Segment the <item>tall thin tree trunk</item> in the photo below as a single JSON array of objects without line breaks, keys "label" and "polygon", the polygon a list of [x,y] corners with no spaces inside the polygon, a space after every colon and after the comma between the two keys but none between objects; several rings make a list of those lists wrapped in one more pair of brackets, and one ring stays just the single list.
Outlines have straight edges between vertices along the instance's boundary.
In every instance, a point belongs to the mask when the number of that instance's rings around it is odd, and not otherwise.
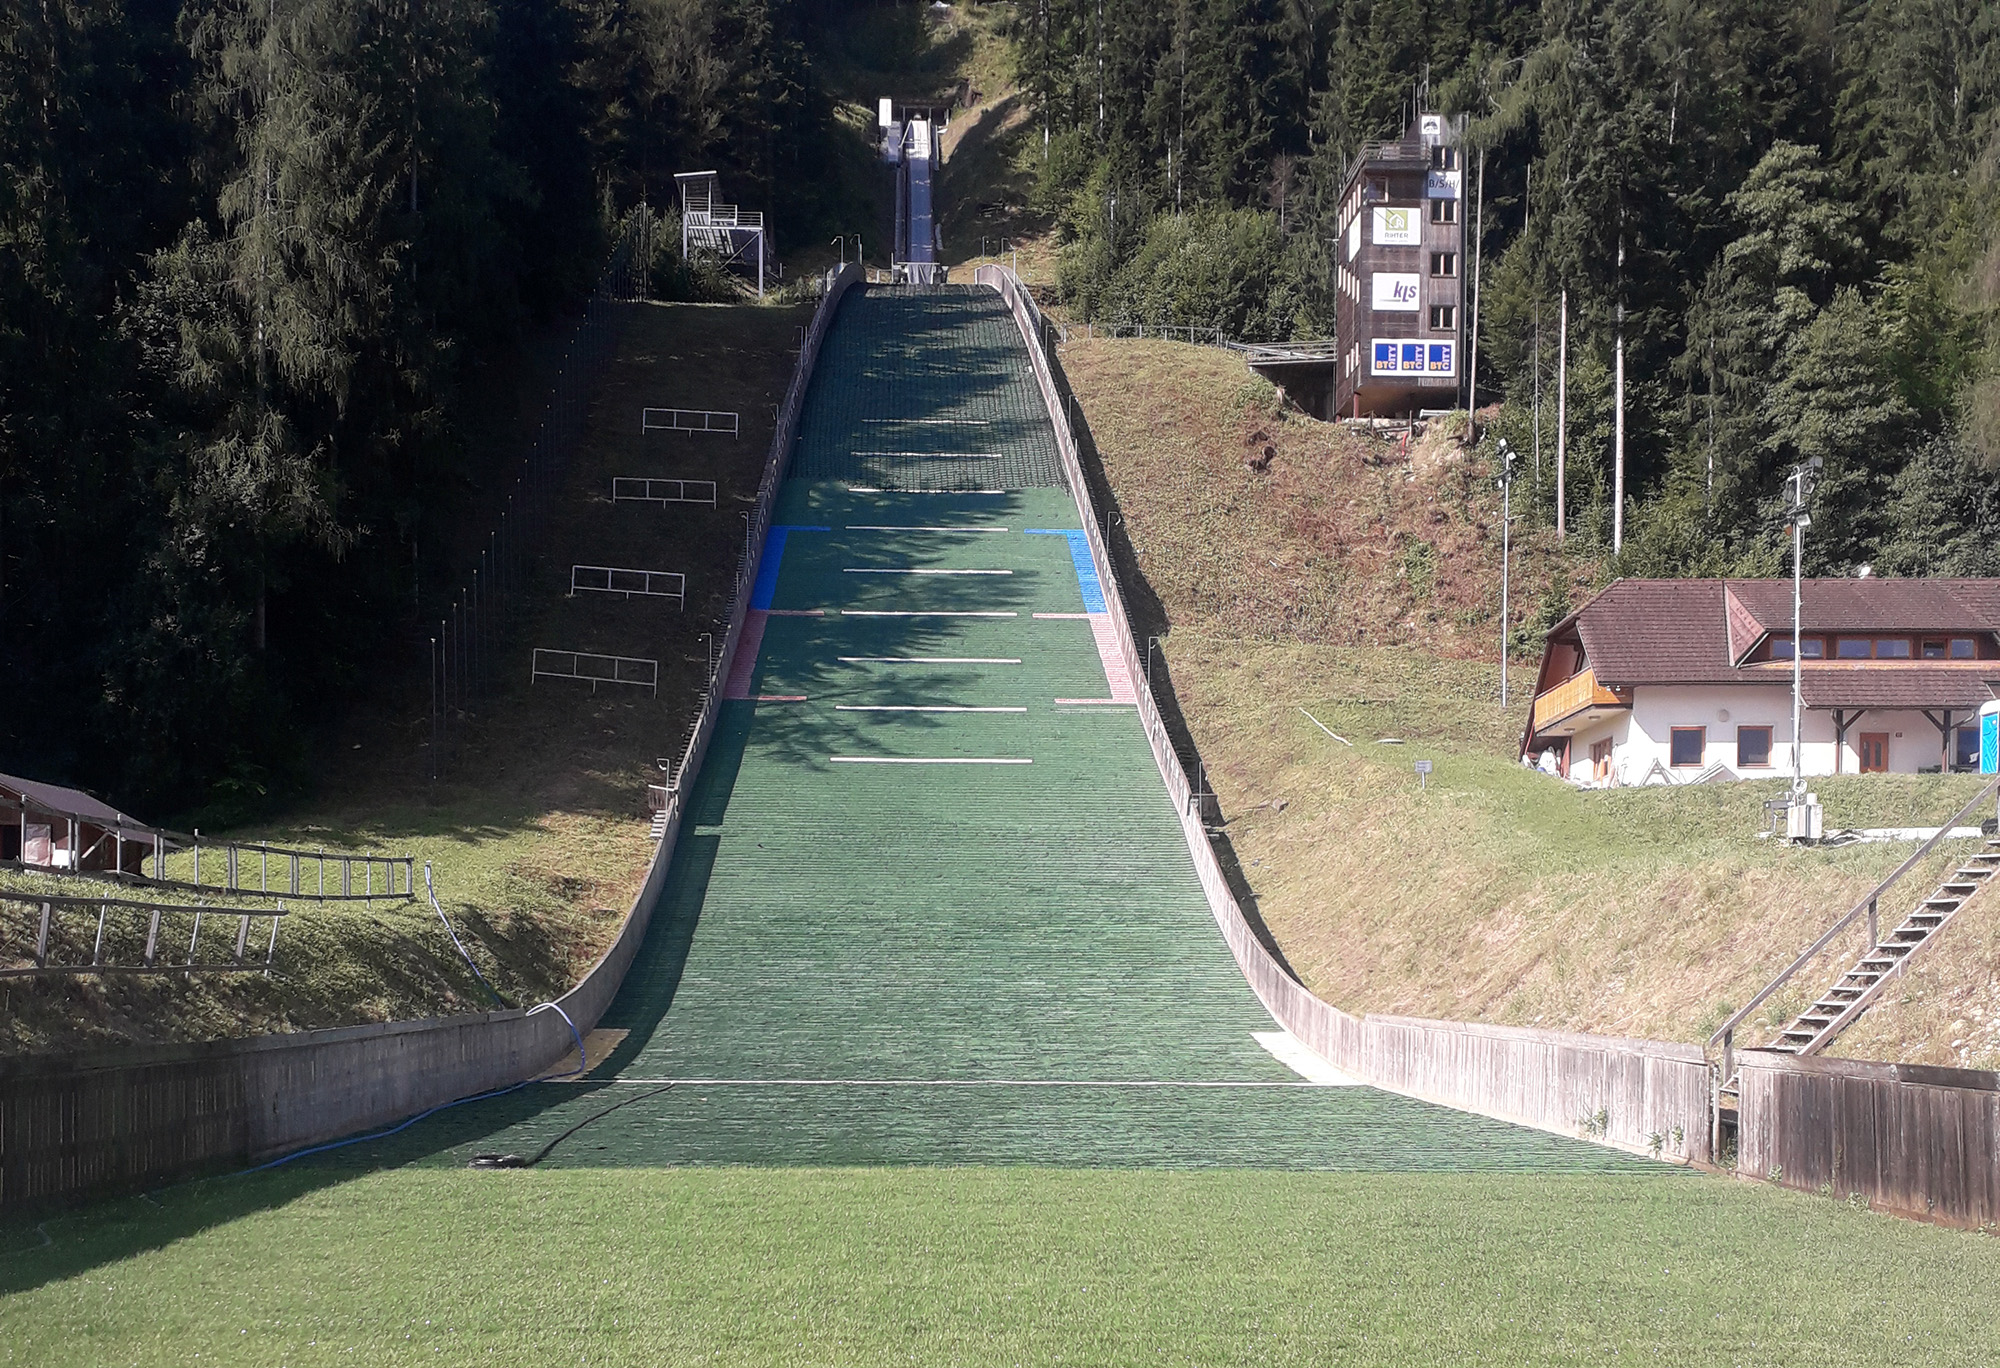
[{"label": "tall thin tree trunk", "polygon": [[1565,287],[1561,293],[1559,313],[1559,354],[1556,447],[1556,534],[1559,542],[1565,538],[1566,422],[1567,351],[1567,291]]},{"label": "tall thin tree trunk", "polygon": [[1622,550],[1625,492],[1625,407],[1624,398],[1625,376],[1625,308],[1622,293],[1622,271],[1625,255],[1624,237],[1621,231],[1617,253],[1618,298],[1615,308],[1616,328],[1615,337],[1614,408],[1614,480],[1613,547],[1614,555]]}]

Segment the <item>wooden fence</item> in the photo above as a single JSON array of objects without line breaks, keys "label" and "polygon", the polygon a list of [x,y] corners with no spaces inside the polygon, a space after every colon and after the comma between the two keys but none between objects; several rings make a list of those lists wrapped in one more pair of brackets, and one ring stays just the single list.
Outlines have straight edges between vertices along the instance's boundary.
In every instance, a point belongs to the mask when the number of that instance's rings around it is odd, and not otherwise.
[{"label": "wooden fence", "polygon": [[[1227,884],[1201,819],[1201,799],[1173,747],[1149,686],[1138,691],[1138,711],[1163,779],[1176,803],[1191,855],[1218,924],[1246,979],[1277,1022],[1339,1068],[1373,1085],[1446,1105],[1681,1161],[1710,1160],[1711,1070],[1697,1047],[1455,1023],[1352,1016],[1316,998],[1297,982],[1256,936]],[[1056,430],[1058,451],[1077,503],[1125,666],[1135,681],[1146,677],[1112,561],[1047,345],[1048,328],[1027,292],[1007,268],[981,265],[974,280],[1001,293],[1025,338],[1038,387]]]},{"label": "wooden fence", "polygon": [[2000,1073],[1925,1066],[1797,1057],[1761,1051],[1740,1052],[1738,1174],[1845,1199],[1860,1196],[1876,1209],[1962,1227],[2000,1227]]},{"label": "wooden fence", "polygon": [[[0,1059],[0,1211],[65,1202],[208,1168],[225,1168],[389,1124],[428,1108],[537,1075],[576,1050],[570,1027],[587,1034],[608,1008],[644,938],[672,857],[686,800],[686,789],[667,795],[659,843],[644,883],[612,943],[579,983],[548,1009],[511,1010],[179,1046],[129,1048],[92,1055]],[[742,635],[750,588],[816,354],[841,297],[862,273],[856,266],[832,276],[799,357],[772,442],[717,673],[725,677]],[[718,715],[718,690],[710,689],[683,765],[699,768]]]}]

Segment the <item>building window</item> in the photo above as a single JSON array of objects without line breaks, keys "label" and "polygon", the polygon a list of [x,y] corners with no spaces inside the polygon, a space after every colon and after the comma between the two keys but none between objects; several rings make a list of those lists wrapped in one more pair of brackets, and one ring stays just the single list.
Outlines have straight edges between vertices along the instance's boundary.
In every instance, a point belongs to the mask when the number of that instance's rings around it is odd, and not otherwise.
[{"label": "building window", "polygon": [[1431,306],[1429,313],[1431,330],[1449,331],[1456,328],[1455,306],[1449,305]]},{"label": "building window", "polygon": [[1697,767],[1702,764],[1705,747],[1705,727],[1676,727],[1671,729],[1670,746],[1670,764],[1675,767]]},{"label": "building window", "polygon": [[1455,253],[1442,252],[1430,254],[1430,275],[1439,278],[1452,278],[1457,276],[1457,258]]},{"label": "building window", "polygon": [[1439,198],[1430,200],[1430,222],[1442,224],[1457,223],[1457,200]]},{"label": "building window", "polygon": [[1871,644],[1868,639],[1860,638],[1843,637],[1837,639],[1835,657],[1842,659],[1866,659],[1871,657]]},{"label": "building window", "polygon": [[1976,642],[1970,638],[1955,638],[1950,641],[1950,656],[1954,659],[1972,659],[1977,657]]},{"label": "building window", "polygon": [[1772,738],[1773,729],[1769,726],[1739,727],[1737,731],[1737,760],[1740,768],[1768,768],[1771,762]]},{"label": "building window", "polygon": [[1979,727],[1967,726],[1955,729],[1955,744],[1953,752],[1953,770],[1969,772],[1977,771],[1980,763],[1980,746]]},{"label": "building window", "polygon": [[1910,640],[1903,638],[1877,639],[1874,644],[1876,659],[1907,659],[1911,657],[1911,649]]},{"label": "building window", "polygon": [[[1789,637],[1775,637],[1771,639],[1770,658],[1774,660],[1793,660],[1793,640]],[[1824,657],[1824,641],[1817,637],[1802,637],[1799,643],[1803,660],[1820,659]]]},{"label": "building window", "polygon": [[1370,178],[1364,183],[1363,196],[1364,203],[1373,202],[1387,199],[1389,195],[1388,186],[1386,180],[1375,178]]},{"label": "building window", "polygon": [[1442,145],[1431,148],[1431,160],[1432,168],[1436,170],[1451,170],[1457,167],[1456,149]]}]

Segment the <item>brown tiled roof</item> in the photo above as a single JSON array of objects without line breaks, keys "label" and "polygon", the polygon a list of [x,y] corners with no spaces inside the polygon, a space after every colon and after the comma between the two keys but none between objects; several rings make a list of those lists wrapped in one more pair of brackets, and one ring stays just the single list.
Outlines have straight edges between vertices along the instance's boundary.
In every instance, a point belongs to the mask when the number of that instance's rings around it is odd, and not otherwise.
[{"label": "brown tiled roof", "polygon": [[1996,697],[1996,685],[2000,685],[2000,661],[1989,661],[1984,671],[1961,668],[1928,668],[1920,666],[1876,667],[1848,667],[1832,664],[1811,666],[1801,672],[1801,694],[1808,708],[1943,708],[1972,711]]},{"label": "brown tiled roof", "polygon": [[[1791,630],[1791,585],[1788,580],[1628,579],[1614,582],[1550,633],[1552,638],[1573,628],[1599,681],[1609,685],[1751,682],[1735,665],[1765,633]],[[1805,626],[1812,631],[2000,632],[2000,579],[1814,579],[1802,585]]]},{"label": "brown tiled roof", "polygon": [[9,798],[16,801],[23,795],[33,804],[38,804],[110,827],[122,826],[129,834],[150,833],[153,829],[147,824],[114,808],[81,790],[8,775],[0,773],[0,792],[7,796],[0,799],[0,810],[4,810]]},{"label": "brown tiled roof", "polygon": [[[2000,580],[1844,579],[1807,579],[1801,587],[1803,627],[1808,631],[1847,632],[1890,631],[2000,631]],[[1728,592],[1766,632],[1789,631],[1792,626],[1792,586],[1788,580],[1727,580]]]},{"label": "brown tiled roof", "polygon": [[1573,617],[1589,664],[1602,684],[1619,687],[1637,684],[1720,682],[1735,679],[1724,607],[1723,581],[1714,579],[1650,580],[1626,579],[1612,583]]}]

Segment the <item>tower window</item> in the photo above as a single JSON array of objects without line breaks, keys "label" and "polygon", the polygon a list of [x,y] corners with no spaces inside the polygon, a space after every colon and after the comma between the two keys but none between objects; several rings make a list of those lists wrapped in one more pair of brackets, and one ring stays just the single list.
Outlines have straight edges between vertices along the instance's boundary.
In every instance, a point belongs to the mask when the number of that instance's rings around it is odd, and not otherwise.
[{"label": "tower window", "polygon": [[1442,145],[1431,148],[1431,165],[1434,170],[1448,170],[1457,169],[1456,149]]},{"label": "tower window", "polygon": [[1430,221],[1434,223],[1449,224],[1457,222],[1457,200],[1440,198],[1430,200]]},{"label": "tower window", "polygon": [[1451,305],[1435,305],[1429,309],[1430,326],[1431,330],[1453,330],[1456,326],[1456,308]]},{"label": "tower window", "polygon": [[1430,274],[1434,277],[1446,278],[1455,277],[1457,273],[1457,258],[1455,253],[1432,253],[1430,257]]}]

